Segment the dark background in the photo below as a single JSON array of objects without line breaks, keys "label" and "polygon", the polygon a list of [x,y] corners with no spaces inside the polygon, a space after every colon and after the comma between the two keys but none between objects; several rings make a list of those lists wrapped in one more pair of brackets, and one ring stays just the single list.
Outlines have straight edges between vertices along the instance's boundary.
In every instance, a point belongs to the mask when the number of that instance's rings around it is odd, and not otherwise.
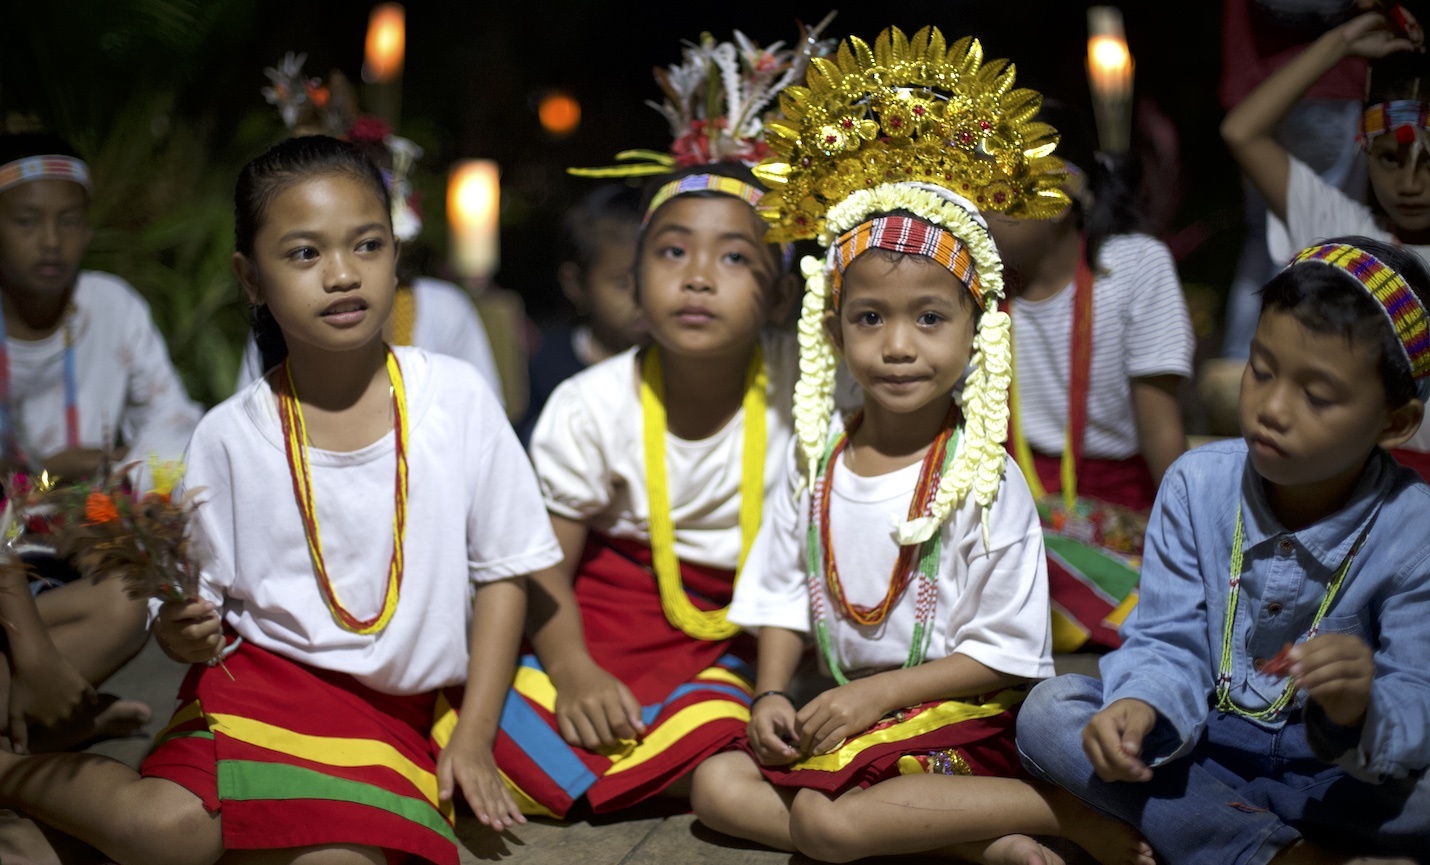
[{"label": "dark background", "polygon": [[[813,25],[834,7],[838,13],[824,35],[873,37],[889,24],[911,33],[924,24],[937,24],[949,40],[971,34],[981,39],[987,57],[1007,57],[1017,65],[1018,83],[1085,104],[1086,3],[1051,0],[982,0],[978,2],[868,2],[831,7],[810,2],[617,4],[575,0],[494,3],[411,0],[406,6],[407,46],[399,131],[426,150],[415,182],[424,199],[425,232],[409,251],[411,264],[440,275],[445,258],[444,187],[447,165],[461,157],[493,157],[503,172],[502,263],[496,282],[521,294],[533,319],[546,319],[564,312],[555,284],[553,252],[561,211],[591,183],[565,174],[567,166],[605,165],[622,148],[667,148],[671,136],[664,119],[643,103],[660,95],[650,70],[680,61],[681,41],[708,31],[724,41],[736,27],[760,45],[796,38],[796,19]],[[4,0],[0,25],[0,115],[10,129],[39,124],[68,135],[95,164],[96,180],[111,198],[98,204],[97,262],[124,274],[151,297],[162,326],[177,333],[186,316],[227,316],[209,355],[242,332],[235,287],[219,305],[219,258],[232,241],[224,234],[233,180],[241,164],[286,133],[275,110],[262,99],[263,73],[288,51],[307,52],[306,73],[325,76],[334,67],[358,82],[370,3],[347,0],[58,0],[46,4]],[[1173,136],[1157,150],[1164,160],[1148,179],[1165,210],[1163,233],[1178,259],[1203,339],[1211,342],[1242,236],[1239,178],[1217,134],[1221,4],[1213,0],[1185,4],[1134,2],[1121,5],[1136,70],[1140,114],[1159,120]],[[558,141],[543,133],[534,110],[542,95],[555,87],[571,92],[583,106],[581,127]],[[186,312],[184,256],[212,259],[209,300]],[[142,269],[138,248],[169,264],[174,285],[165,291],[120,268]],[[217,235],[199,252],[176,251],[202,230]]]}]

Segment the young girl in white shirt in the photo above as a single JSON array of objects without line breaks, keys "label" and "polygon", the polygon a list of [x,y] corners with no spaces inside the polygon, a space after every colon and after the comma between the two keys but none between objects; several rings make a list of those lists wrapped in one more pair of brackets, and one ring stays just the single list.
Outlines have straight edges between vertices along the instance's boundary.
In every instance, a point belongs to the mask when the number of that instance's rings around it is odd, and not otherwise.
[{"label": "young girl in white shirt", "polygon": [[94,846],[119,863],[303,862],[378,863],[407,856],[446,865],[459,861],[450,819],[457,786],[480,821],[499,830],[523,820],[501,783],[491,752],[500,705],[511,677],[525,604],[524,575],[560,560],[531,471],[498,403],[471,366],[417,349],[389,348],[380,337],[396,287],[396,254],[386,190],[376,169],[351,144],[314,135],[284,141],[246,166],[236,188],[236,274],[286,350],[286,361],[208,413],[190,443],[185,484],[201,496],[192,527],[201,573],[199,598],[153,605],[155,639],[173,659],[194,664],[179,693],[179,709],[138,772],[93,753],[0,758],[0,800]]},{"label": "young girl in white shirt", "polygon": [[[788,482],[770,505],[728,618],[758,632],[758,675],[747,734],[739,746],[706,760],[694,773],[692,801],[699,820],[718,830],[827,862],[937,850],[976,862],[1050,865],[1061,861],[1031,835],[1066,835],[1102,860],[1151,865],[1150,849],[1125,827],[1026,777],[1013,744],[1014,719],[1028,682],[1053,675],[1046,575],[1039,520],[1028,487],[1005,450],[1010,351],[999,255],[975,202],[1031,219],[1066,204],[1056,188],[1062,164],[1046,156],[1053,129],[1015,116],[1038,95],[1012,88],[1012,66],[980,66],[981,48],[969,39],[947,48],[938,30],[925,27],[910,40],[897,30],[884,31],[872,51],[859,39],[840,47],[841,65],[823,64],[819,84],[782,98],[786,122],[758,175],[785,180],[766,205],[779,241],[816,236],[829,250],[826,262],[807,257],[795,415],[797,442],[788,455]],[[834,685],[799,706],[790,685],[810,636]],[[861,410],[843,415],[835,409],[835,373],[840,357],[864,396]],[[801,149],[832,116],[860,132],[816,149]],[[900,131],[913,138],[902,150],[884,147]],[[998,139],[959,132],[998,128]],[[960,403],[953,389],[968,370]],[[964,147],[944,156],[950,138]],[[996,162],[1006,174],[985,173]]]}]

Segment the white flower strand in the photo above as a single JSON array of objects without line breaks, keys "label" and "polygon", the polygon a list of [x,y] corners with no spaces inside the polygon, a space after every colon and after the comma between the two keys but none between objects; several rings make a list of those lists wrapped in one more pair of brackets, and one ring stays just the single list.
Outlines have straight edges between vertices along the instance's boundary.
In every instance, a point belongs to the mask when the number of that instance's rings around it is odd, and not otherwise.
[{"label": "white flower strand", "polygon": [[801,375],[795,389],[794,421],[804,463],[803,480],[812,487],[814,474],[827,442],[838,359],[823,321],[830,302],[830,276],[834,268],[833,241],[872,215],[904,210],[950,231],[968,247],[978,274],[986,306],[974,339],[970,370],[963,392],[963,427],[950,468],[942,477],[929,515],[901,523],[896,532],[900,546],[926,541],[940,528],[954,508],[971,492],[982,509],[981,517],[985,546],[989,537],[988,512],[1002,482],[1009,415],[1008,394],[1012,370],[1009,316],[996,308],[1003,294],[1001,257],[974,205],[955,193],[930,184],[895,183],[855,192],[829,210],[820,243],[831,250],[824,262],[809,256],[800,263],[807,284],[798,331]]}]

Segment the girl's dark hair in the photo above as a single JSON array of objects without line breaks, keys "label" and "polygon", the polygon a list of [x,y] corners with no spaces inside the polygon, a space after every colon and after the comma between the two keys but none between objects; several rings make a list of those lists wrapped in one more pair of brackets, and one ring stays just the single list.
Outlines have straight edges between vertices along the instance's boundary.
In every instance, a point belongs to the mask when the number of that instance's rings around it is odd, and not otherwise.
[{"label": "girl's dark hair", "polygon": [[1073,216],[1085,239],[1085,260],[1096,271],[1098,252],[1108,238],[1115,235],[1150,231],[1150,221],[1140,208],[1138,199],[1142,182],[1142,164],[1134,150],[1124,154],[1107,154],[1099,150],[1095,129],[1087,121],[1092,112],[1045,95],[1038,119],[1053,126],[1059,132],[1059,142],[1054,154],[1085,175],[1087,196],[1072,198]]},{"label": "girl's dark hair", "polygon": [[[1378,355],[1378,366],[1389,408],[1399,408],[1418,395],[1402,345],[1383,308],[1368,292],[1354,284],[1355,277],[1337,267],[1310,262],[1284,269],[1264,285],[1260,291],[1262,314],[1271,309],[1289,312],[1306,328],[1318,334],[1340,335],[1352,342],[1375,347]],[[1362,249],[1399,273],[1421,302],[1430,309],[1430,274],[1416,253],[1391,244],[1360,236],[1340,236],[1322,242],[1350,245]]]},{"label": "girl's dark hair", "polygon": [[610,227],[615,226],[638,228],[641,222],[642,189],[622,182],[609,182],[598,185],[567,211],[564,217],[561,249],[562,261],[575,261],[583,270],[591,266],[601,248],[607,244]]},{"label": "girl's dark hair", "polygon": [[[278,194],[305,180],[327,175],[346,175],[368,184],[383,206],[383,210],[390,220],[390,198],[379,169],[356,145],[328,136],[314,135],[286,139],[247,163],[241,171],[235,189],[235,249],[246,257],[252,257],[254,239],[266,216],[268,207]],[[287,357],[287,348],[281,330],[265,304],[252,307],[251,325],[264,370],[271,369]]]}]

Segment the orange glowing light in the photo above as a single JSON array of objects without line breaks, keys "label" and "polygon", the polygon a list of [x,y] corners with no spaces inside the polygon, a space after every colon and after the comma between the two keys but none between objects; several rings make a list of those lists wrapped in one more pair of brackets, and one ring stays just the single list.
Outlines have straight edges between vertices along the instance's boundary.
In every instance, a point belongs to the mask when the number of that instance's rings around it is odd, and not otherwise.
[{"label": "orange glowing light", "polygon": [[372,11],[366,38],[363,71],[363,81],[371,83],[388,81],[401,74],[404,62],[405,46],[405,12],[402,5],[392,2],[377,5]]},{"label": "orange glowing light", "polygon": [[498,220],[500,201],[499,169],[495,161],[487,159],[468,159],[459,161],[452,166],[449,175],[447,202],[448,221],[451,233],[451,265],[461,277],[488,277],[495,273],[499,261]]},{"label": "orange glowing light", "polygon": [[543,129],[552,136],[561,137],[569,135],[578,128],[581,118],[581,107],[578,101],[568,94],[561,92],[552,92],[543,97],[538,108],[538,116]]}]

